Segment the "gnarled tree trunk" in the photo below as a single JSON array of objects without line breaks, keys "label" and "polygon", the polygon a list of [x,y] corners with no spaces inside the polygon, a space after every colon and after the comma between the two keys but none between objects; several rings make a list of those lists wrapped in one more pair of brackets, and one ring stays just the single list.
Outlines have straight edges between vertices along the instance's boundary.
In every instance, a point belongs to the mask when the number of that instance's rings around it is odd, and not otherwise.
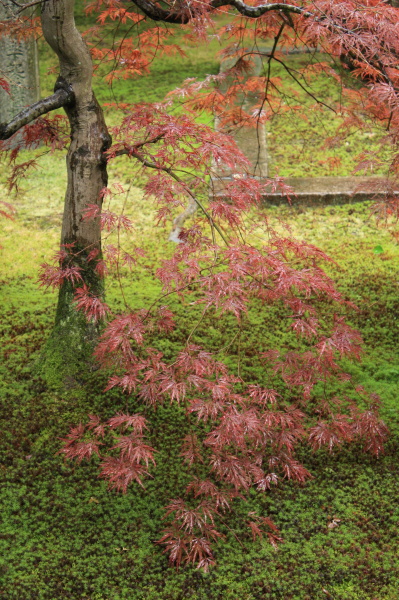
[{"label": "gnarled tree trunk", "polygon": [[[92,91],[92,60],[88,49],[74,23],[74,0],[47,0],[42,6],[42,25],[45,39],[59,57],[60,71],[59,84],[72,90],[75,100],[65,107],[71,129],[71,142],[66,160],[67,164],[68,179],[60,244],[65,245],[70,257],[65,262],[81,267],[83,280],[96,295],[103,294],[103,283],[95,269],[97,262],[101,257],[101,242],[100,219],[83,220],[82,213],[89,204],[101,205],[102,201],[100,192],[107,184],[106,159],[104,153],[109,147],[111,142],[101,109]],[[44,377],[50,382],[69,379],[72,384],[79,380],[79,373],[87,371],[87,367],[91,360],[92,351],[99,332],[98,324],[87,322],[84,316],[76,311],[73,302],[73,288],[68,281],[60,288],[55,327],[45,349],[42,362]],[[95,260],[90,260],[89,253],[94,250],[99,250]]]}]

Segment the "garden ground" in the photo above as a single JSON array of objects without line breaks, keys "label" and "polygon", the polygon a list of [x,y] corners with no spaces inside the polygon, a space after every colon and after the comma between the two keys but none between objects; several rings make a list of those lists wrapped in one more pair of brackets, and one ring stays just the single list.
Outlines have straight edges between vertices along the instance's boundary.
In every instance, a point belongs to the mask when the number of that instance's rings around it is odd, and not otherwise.
[{"label": "garden ground", "polygon": [[[344,365],[356,383],[382,396],[384,418],[392,432],[383,457],[366,456],[358,446],[345,447],[333,453],[302,451],[302,459],[314,478],[304,486],[288,482],[263,496],[253,492],[247,502],[238,501],[222,530],[226,537],[216,548],[217,566],[206,574],[191,568],[172,570],[160,547],[153,542],[161,537],[163,506],[184,489],[188,476],[181,469],[178,454],[185,422],[182,410],[165,404],[152,418],[151,442],[159,450],[154,480],[147,480],[144,491],[133,485],[125,496],[109,492],[105,482],[98,479],[96,463],[66,464],[57,453],[63,435],[90,412],[106,418],[122,410],[144,410],[135,400],[116,391],[104,393],[106,375],[93,371],[81,385],[62,392],[46,389],[34,367],[52,325],[55,311],[56,294],[37,288],[37,266],[51,257],[58,244],[64,185],[63,173],[64,158],[46,155],[14,202],[18,212],[14,221],[1,221],[0,356],[0,456],[2,529],[0,533],[0,597],[9,600],[249,600],[396,600],[399,587],[399,495],[397,486],[399,429],[398,406],[399,376],[399,254],[396,236],[370,218],[370,203],[310,208],[284,206],[267,208],[272,223],[286,222],[296,236],[322,247],[338,261],[330,270],[344,296],[359,307],[349,313],[349,321],[360,330],[365,341],[363,362]],[[173,251],[165,230],[159,228],[154,236],[153,207],[143,201],[139,186],[130,190],[129,214],[135,222],[134,240],[126,238],[123,243],[146,248],[149,258],[122,279],[129,303],[134,307],[148,306],[161,291],[153,275],[157,263]],[[226,361],[247,380],[265,382],[265,376],[253,353],[253,348],[293,347],[295,340],[285,329],[278,308],[251,309],[240,340],[231,344]],[[232,342],[232,319],[215,320],[210,316],[199,324],[192,340],[216,351]],[[285,541],[275,551],[266,540],[253,542],[242,521],[251,509],[274,519]],[[177,328],[168,338],[153,341],[168,359],[184,342],[200,314],[176,302]],[[114,309],[121,308],[116,277],[107,281],[107,300]],[[111,172],[111,180],[129,180],[128,162],[122,162]],[[218,65],[188,66],[201,76]]]}]

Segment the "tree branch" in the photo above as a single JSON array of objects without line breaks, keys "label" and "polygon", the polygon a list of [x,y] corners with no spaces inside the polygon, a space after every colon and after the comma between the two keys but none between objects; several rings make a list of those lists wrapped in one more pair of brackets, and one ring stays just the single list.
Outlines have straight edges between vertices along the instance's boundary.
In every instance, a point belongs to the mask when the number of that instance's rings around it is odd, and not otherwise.
[{"label": "tree branch", "polygon": [[21,4],[15,0],[11,0],[11,2],[15,7],[19,7],[17,11],[14,11],[18,14],[31,7],[40,4],[48,0],[33,0],[30,2],[26,4]]},{"label": "tree branch", "polygon": [[[211,215],[207,211],[203,205],[187,187],[181,179],[176,174],[174,170],[170,167],[165,167],[144,158],[140,153],[133,149],[126,154],[137,159],[146,167],[160,171],[164,171],[177,182],[181,185],[184,190],[194,203],[200,208],[208,221],[212,230],[215,229],[223,240],[228,247],[229,245],[228,241],[226,238],[220,228],[215,222]],[[123,155],[121,153],[117,155]]]},{"label": "tree branch", "polygon": [[251,18],[258,18],[267,12],[274,11],[280,11],[285,14],[299,14],[306,17],[314,17],[314,14],[300,7],[293,5],[281,3],[277,3],[265,4],[257,6],[250,6],[246,4],[241,0],[212,0],[211,5],[212,8],[219,8],[223,6],[231,6],[233,7],[244,16]]},{"label": "tree branch", "polygon": [[[357,31],[349,29],[343,24],[336,23],[329,18],[327,14],[321,13],[318,15],[301,7],[289,4],[278,2],[267,4],[263,4],[256,6],[250,6],[241,0],[211,0],[208,5],[210,10],[212,10],[226,6],[230,6],[234,8],[242,15],[249,18],[259,18],[267,12],[278,12],[286,23],[293,27],[291,15],[296,14],[306,18],[310,18],[323,25],[330,31],[338,31],[346,35],[353,35]],[[131,0],[145,15],[156,21],[178,24],[186,24],[195,16],[190,8],[190,0],[186,0],[181,10],[169,11],[160,7],[151,0]],[[378,66],[384,80],[394,88],[393,84],[377,56],[376,58]]]},{"label": "tree branch", "polygon": [[113,153],[112,150],[109,153],[109,158],[112,158],[125,155],[130,156],[134,155],[137,150],[148,144],[158,143],[157,142],[164,138],[165,134],[163,133],[158,135],[153,138],[148,139],[133,145],[134,146],[129,146],[120,149]]},{"label": "tree branch", "polygon": [[[241,15],[251,18],[258,18],[267,12],[274,11],[280,11],[285,14],[291,14],[289,13],[299,14],[306,17],[315,17],[312,13],[300,7],[288,4],[280,3],[265,4],[254,7],[246,4],[241,0],[212,0],[209,5],[210,9],[214,9],[226,6],[233,6]],[[187,7],[187,11],[168,11],[156,5],[150,0],[132,0],[135,5],[147,16],[156,21],[161,21],[169,23],[182,24],[188,23],[192,19],[192,14]]]},{"label": "tree branch", "polygon": [[74,95],[72,89],[59,79],[56,84],[54,94],[37,102],[18,113],[9,123],[0,124],[0,140],[7,140],[21,128],[42,115],[48,113],[53,110],[60,108],[73,103],[74,99]]}]

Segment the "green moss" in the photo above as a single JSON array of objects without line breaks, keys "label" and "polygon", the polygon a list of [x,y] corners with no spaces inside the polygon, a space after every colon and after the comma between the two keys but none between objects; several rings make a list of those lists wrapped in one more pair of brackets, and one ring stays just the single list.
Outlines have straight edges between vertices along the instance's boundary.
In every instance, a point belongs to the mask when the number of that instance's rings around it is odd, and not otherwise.
[{"label": "green moss", "polygon": [[83,384],[89,372],[97,367],[93,358],[94,347],[100,333],[100,328],[97,324],[87,321],[84,316],[73,308],[74,295],[69,289],[61,293],[57,313],[57,321],[41,352],[36,368],[39,374],[50,387],[62,388],[64,386],[68,388],[75,387]]},{"label": "green moss", "polygon": [[[355,445],[331,454],[300,449],[300,457],[315,478],[303,487],[288,482],[266,495],[251,494],[248,502],[237,502],[221,528],[226,537],[216,548],[217,567],[207,575],[190,568],[173,571],[155,541],[161,536],[163,507],[184,490],[188,476],[179,463],[180,439],[187,427],[180,408],[166,405],[151,414],[151,443],[158,447],[157,464],[144,490],[132,486],[125,497],[108,491],[105,482],[98,479],[97,463],[65,464],[57,453],[61,438],[90,412],[107,418],[119,411],[145,411],[136,398],[113,391],[103,394],[107,375],[98,371],[88,372],[84,386],[63,392],[49,391],[32,368],[53,324],[57,296],[36,289],[37,262],[48,259],[58,243],[54,222],[43,212],[29,220],[24,209],[15,222],[3,222],[0,236],[4,241],[0,315],[2,342],[0,350],[0,454],[2,531],[0,537],[0,587],[6,600],[117,600],[281,600],[326,600],[325,590],[338,600],[396,600],[399,583],[399,521],[397,485],[399,430],[397,403],[399,356],[397,341],[399,334],[397,279],[399,260],[394,237],[371,221],[367,204],[336,207],[292,208],[280,206],[267,208],[272,226],[281,227],[280,220],[291,227],[293,234],[325,248],[338,261],[328,269],[347,299],[356,302],[360,310],[347,312],[353,325],[360,329],[366,343],[363,363],[343,365],[357,383],[382,396],[384,417],[392,432],[385,456],[378,459],[366,455]],[[124,271],[122,281],[128,301],[134,308],[148,307],[161,290],[153,275],[157,264],[173,250],[166,241],[168,232],[160,228],[154,238],[151,207],[141,200],[140,190],[133,190],[128,215],[139,224],[133,238],[123,237],[124,248],[143,246],[150,256],[132,272]],[[294,347],[298,342],[283,324],[281,309],[253,307],[244,325],[240,344],[233,342],[224,357],[234,371],[239,364],[244,379],[268,383],[268,375],[256,357],[257,351],[275,347]],[[171,303],[176,313],[177,330],[165,338],[155,336],[152,343],[170,358],[174,356],[201,314],[188,304]],[[234,318],[217,319],[210,314],[198,327],[192,340],[216,351],[230,343],[235,335]],[[243,522],[251,509],[270,516],[280,528],[285,542],[275,552],[266,540],[253,543]],[[111,275],[107,280],[107,301],[118,310],[118,281]],[[340,519],[338,528],[327,527],[333,518]],[[383,255],[372,252],[378,243],[384,250]],[[339,389],[332,383],[326,393],[334,393]],[[20,239],[29,240],[21,248]]]},{"label": "green moss", "polygon": [[[58,291],[58,301],[55,319],[55,324],[43,349],[37,365],[38,371],[48,385],[60,387],[64,385],[68,388],[82,385],[87,373],[98,368],[93,358],[93,351],[101,333],[102,323],[98,320],[88,320],[81,311],[76,310],[75,290],[71,282],[66,280]],[[74,244],[72,252],[67,259],[67,267],[73,266],[79,268],[79,273],[91,293],[98,297],[103,298],[104,294],[104,283],[96,270],[97,261],[88,259],[88,252]]]},{"label": "green moss", "polygon": [[[295,177],[345,176],[351,175],[361,160],[364,152],[376,153],[382,165],[374,168],[372,174],[386,174],[393,149],[386,141],[386,123],[376,124],[370,121],[363,110],[359,99],[357,112],[358,122],[347,120],[348,115],[342,105],[342,84],[328,74],[301,74],[305,68],[320,62],[328,64],[331,72],[335,71],[344,76],[344,84],[350,88],[359,87],[359,82],[342,69],[330,56],[318,54],[303,54],[284,57],[284,63],[292,72],[301,85],[296,84],[289,76],[281,63],[272,63],[271,77],[280,78],[279,90],[281,94],[282,110],[277,110],[266,125],[268,150],[270,157],[270,176]],[[304,87],[312,94],[306,94]],[[365,175],[363,171],[356,175]]]}]

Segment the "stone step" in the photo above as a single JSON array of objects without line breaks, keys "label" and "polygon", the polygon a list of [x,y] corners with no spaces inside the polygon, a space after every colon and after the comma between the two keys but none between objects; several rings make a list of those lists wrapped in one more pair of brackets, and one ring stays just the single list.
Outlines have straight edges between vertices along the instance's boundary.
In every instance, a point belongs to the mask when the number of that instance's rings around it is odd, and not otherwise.
[{"label": "stone step", "polygon": [[[328,176],[324,177],[301,178],[297,177],[287,178],[283,181],[294,190],[291,199],[294,204],[309,204],[343,204],[363,201],[385,197],[386,181],[378,177],[363,177],[345,176],[339,177]],[[263,197],[265,201],[276,204],[287,201],[287,197],[279,193],[273,192],[270,188],[270,192],[266,192]]]},{"label": "stone step", "polygon": [[[284,178],[284,183],[292,188],[292,194],[290,194],[291,204],[296,205],[300,204],[305,205],[330,204],[334,205],[351,203],[369,200],[376,200],[386,197],[386,181],[378,177],[340,177],[326,176],[328,177],[300,178],[296,177]],[[281,193],[272,191],[272,185],[269,192],[267,188],[262,197],[265,202],[271,204],[288,203],[287,196]],[[223,180],[214,181],[214,197],[223,197]]]}]

